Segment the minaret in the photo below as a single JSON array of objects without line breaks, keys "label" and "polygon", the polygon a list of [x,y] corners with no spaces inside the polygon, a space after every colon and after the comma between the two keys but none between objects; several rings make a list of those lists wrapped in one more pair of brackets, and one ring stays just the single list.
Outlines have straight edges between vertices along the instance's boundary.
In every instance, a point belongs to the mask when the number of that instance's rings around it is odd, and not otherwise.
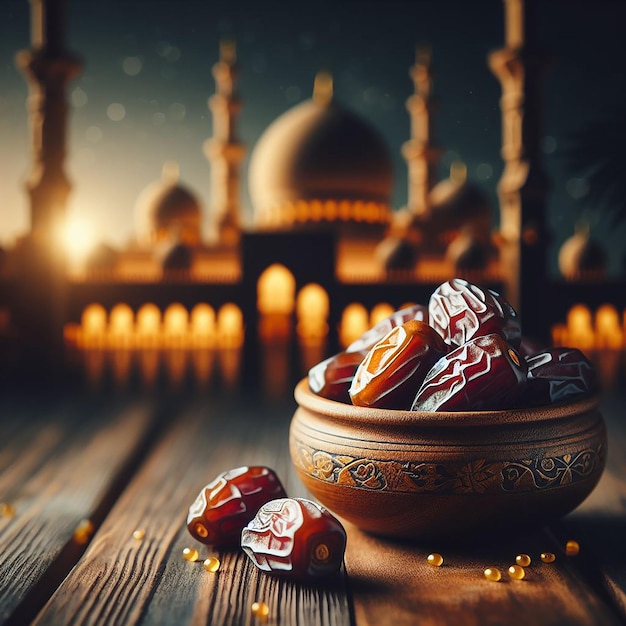
[{"label": "minaret", "polygon": [[68,108],[65,96],[67,83],[79,73],[81,63],[65,49],[66,0],[31,0],[31,49],[19,52],[15,61],[25,74],[29,85],[30,128],[32,145],[32,168],[26,186],[30,201],[31,234],[37,239],[48,238],[54,234],[65,217],[67,199],[72,188],[64,170],[66,150],[66,133]]},{"label": "minaret", "polygon": [[538,49],[536,38],[539,0],[505,0],[505,46],[489,55],[489,63],[491,70],[501,82],[502,140],[501,154],[504,161],[504,170],[498,186],[500,204],[501,264],[505,277],[506,297],[519,312],[526,334],[543,337],[548,331],[542,309],[544,299],[549,296],[545,291],[549,237],[546,215],[548,181],[542,165],[541,143],[542,135],[542,84],[548,60]]},{"label": "minaret", "polygon": [[216,83],[216,93],[209,100],[209,107],[213,115],[213,137],[207,140],[204,145],[205,153],[211,165],[211,207],[214,229],[220,243],[229,246],[237,245],[241,236],[239,184],[239,166],[245,155],[245,147],[238,141],[236,129],[236,120],[241,108],[241,102],[235,92],[235,80],[237,75],[235,42],[223,40],[220,44],[220,59],[213,67],[213,73]]},{"label": "minaret", "polygon": [[407,208],[414,216],[428,217],[429,209],[429,194],[437,179],[436,165],[441,152],[432,144],[432,115],[434,108],[434,101],[432,96],[433,86],[431,67],[431,53],[428,47],[417,47],[415,64],[410,68],[409,74],[414,84],[414,94],[407,99],[406,106],[410,115],[411,129],[411,138],[402,145],[402,152],[408,167],[408,195]]},{"label": "minaret", "polygon": [[81,65],[78,59],[67,51],[65,45],[65,33],[67,0],[31,0],[31,48],[17,53],[16,62],[26,76],[29,86],[29,118],[32,147],[32,168],[26,184],[30,202],[30,231],[19,246],[15,314],[14,318],[20,341],[20,353],[26,366],[48,376],[61,372],[57,365],[63,351],[63,324],[65,320],[66,288],[65,259],[57,244],[59,232],[65,218],[67,201],[71,186],[65,173],[66,139],[68,108],[65,95],[68,82],[79,73]]}]

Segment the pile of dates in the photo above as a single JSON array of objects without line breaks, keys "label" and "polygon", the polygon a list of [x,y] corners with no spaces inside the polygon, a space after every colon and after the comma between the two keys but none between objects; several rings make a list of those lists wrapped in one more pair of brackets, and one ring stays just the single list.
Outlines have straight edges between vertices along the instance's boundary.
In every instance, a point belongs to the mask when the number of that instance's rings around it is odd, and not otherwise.
[{"label": "pile of dates", "polygon": [[191,535],[200,542],[221,549],[241,548],[257,568],[264,572],[301,581],[316,581],[334,574],[338,571],[343,560],[346,543],[346,533],[341,523],[326,509],[313,501],[302,498],[289,498],[275,472],[266,466],[243,466],[221,473],[203,488],[189,508],[187,519],[187,527]]},{"label": "pile of dates", "polygon": [[309,370],[308,381],[311,391],[323,397],[360,406],[419,411],[467,411],[496,410],[547,405],[571,400],[597,392],[598,382],[594,367],[580,350],[562,347],[542,348],[523,337],[518,314],[502,296],[491,290],[482,288],[463,279],[455,278],[440,285],[431,296],[427,306],[419,304],[397,311],[367,331],[343,351],[317,364]]}]

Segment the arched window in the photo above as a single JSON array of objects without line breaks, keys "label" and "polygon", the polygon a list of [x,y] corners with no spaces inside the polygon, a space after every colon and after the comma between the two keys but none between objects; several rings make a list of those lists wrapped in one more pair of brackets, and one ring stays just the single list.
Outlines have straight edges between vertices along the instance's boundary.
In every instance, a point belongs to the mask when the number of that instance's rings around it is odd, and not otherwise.
[{"label": "arched window", "polygon": [[295,289],[295,280],[292,274],[285,266],[278,264],[273,264],[264,271],[259,278],[257,286],[257,304],[258,310],[261,315],[281,314],[285,315],[289,315],[294,311]]},{"label": "arched window", "polygon": [[109,336],[110,342],[113,347],[129,347],[132,342],[134,330],[134,315],[132,309],[126,303],[119,303],[114,306],[110,313],[109,332]]},{"label": "arched window", "polygon": [[191,331],[192,345],[195,347],[207,347],[213,344],[215,340],[216,328],[216,318],[214,309],[206,303],[199,303],[193,307],[190,318],[191,320]]},{"label": "arched window", "polygon": [[394,308],[390,304],[386,303],[378,303],[372,310],[370,314],[369,324],[371,328],[372,327],[381,321],[389,316],[394,313]]},{"label": "arched window", "polygon": [[159,343],[161,327],[161,313],[158,307],[152,303],[146,303],[140,307],[137,313],[136,320],[136,330],[137,344],[142,347],[155,347]]},{"label": "arched window", "polygon": [[298,295],[296,304],[297,320],[297,332],[299,337],[304,340],[314,340],[326,337],[328,333],[329,298],[325,290],[319,285],[315,283],[309,283],[301,289]]},{"label": "arched window", "polygon": [[81,318],[82,340],[85,347],[102,347],[106,339],[107,315],[104,307],[96,303],[92,303],[86,307],[83,311]]},{"label": "arched window", "polygon": [[356,303],[352,303],[345,308],[342,314],[340,325],[340,330],[339,334],[342,347],[346,347],[355,340],[369,328],[369,319],[368,312],[362,304]]},{"label": "arched window", "polygon": [[217,316],[217,339],[219,347],[228,348],[238,348],[243,344],[244,332],[243,315],[240,308],[236,305],[232,303],[225,303],[219,310]]},{"label": "arched window", "polygon": [[577,304],[572,307],[567,315],[567,325],[569,342],[572,347],[576,347],[583,350],[592,348],[594,344],[594,335],[591,312],[587,306],[582,304]]},{"label": "arched window", "polygon": [[165,311],[163,320],[164,336],[165,345],[172,347],[181,347],[187,338],[188,326],[188,312],[182,304],[178,303],[174,303],[169,305]]},{"label": "arched window", "polygon": [[595,343],[596,347],[601,348],[620,349],[623,344],[623,338],[619,315],[615,307],[609,304],[604,304],[597,309],[595,316]]}]

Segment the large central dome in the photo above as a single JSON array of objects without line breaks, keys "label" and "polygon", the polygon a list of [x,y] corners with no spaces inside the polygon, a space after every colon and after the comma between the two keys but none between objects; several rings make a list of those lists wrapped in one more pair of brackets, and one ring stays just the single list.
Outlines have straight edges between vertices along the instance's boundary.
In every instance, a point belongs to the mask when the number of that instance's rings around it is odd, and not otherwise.
[{"label": "large central dome", "polygon": [[355,114],[328,98],[315,97],[311,100],[305,101],[286,112],[272,123],[260,138],[251,156],[249,183],[256,224],[261,227],[285,227],[300,223],[326,221],[388,223],[390,218],[389,203],[392,185],[392,164],[390,154],[382,137],[369,125]]}]

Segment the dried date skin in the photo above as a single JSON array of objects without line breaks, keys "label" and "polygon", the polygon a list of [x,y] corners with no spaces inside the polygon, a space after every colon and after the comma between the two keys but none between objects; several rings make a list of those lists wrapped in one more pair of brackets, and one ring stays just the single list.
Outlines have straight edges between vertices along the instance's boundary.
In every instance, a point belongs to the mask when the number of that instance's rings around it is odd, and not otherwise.
[{"label": "dried date skin", "polygon": [[393,329],[403,324],[408,321],[414,320],[421,321],[428,323],[428,306],[417,304],[399,310],[379,322],[360,336],[346,348],[345,352],[357,352],[370,349]]},{"label": "dried date skin", "polygon": [[463,279],[455,278],[440,285],[431,296],[428,308],[429,322],[441,335],[448,344],[454,347],[463,345],[476,336],[498,334],[505,338],[510,345],[517,349],[521,340],[521,327],[519,317],[511,305],[501,296],[493,291],[483,289]]},{"label": "dried date skin", "polygon": [[271,501],[263,505],[241,533],[241,547],[257,568],[264,572],[303,581],[313,581],[335,574],[339,569],[343,560],[346,543],[346,533],[342,525],[328,510],[314,502],[301,498],[283,498]]},{"label": "dried date skin", "polygon": [[259,508],[267,501],[286,496],[285,490],[274,471],[269,468],[261,466],[244,466],[221,473],[212,481],[203,488],[188,510],[187,527],[191,535],[200,542],[217,547],[231,547],[239,544],[242,529],[254,516]]},{"label": "dried date skin", "polygon": [[356,371],[349,392],[352,403],[358,406],[377,407],[393,409],[409,409],[416,392],[430,369],[442,356],[448,352],[448,347],[441,337],[434,329],[424,322],[413,320],[395,328],[373,346]]},{"label": "dried date skin", "polygon": [[412,411],[459,411],[496,410],[512,407],[523,392],[526,384],[527,368],[525,360],[497,333],[485,336],[478,336],[441,358],[428,373],[412,404]]},{"label": "dried date skin", "polygon": [[538,406],[561,402],[585,396],[597,392],[599,384],[594,366],[580,350],[573,348],[555,347],[543,351],[527,358],[528,370],[527,384],[521,403],[525,406]]},{"label": "dried date skin", "polygon": [[361,350],[353,352],[341,352],[313,366],[308,373],[309,388],[318,395],[325,398],[350,404],[351,400],[348,391],[358,367],[369,350]]}]

